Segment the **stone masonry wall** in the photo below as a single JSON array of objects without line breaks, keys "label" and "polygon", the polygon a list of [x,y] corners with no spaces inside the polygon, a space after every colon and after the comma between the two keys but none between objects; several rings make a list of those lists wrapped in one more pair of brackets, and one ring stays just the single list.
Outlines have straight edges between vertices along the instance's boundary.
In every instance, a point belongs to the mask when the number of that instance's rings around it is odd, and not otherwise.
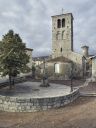
[{"label": "stone masonry wall", "polygon": [[69,94],[69,95],[57,97],[41,98],[31,98],[27,99],[18,97],[19,98],[14,97],[4,96],[0,96],[0,111],[15,112],[33,112],[38,111],[45,110],[53,108],[56,108],[64,106],[69,103],[73,101],[77,98],[78,98],[79,94],[79,90],[77,89],[75,90],[74,91],[74,92]]},{"label": "stone masonry wall", "polygon": [[[53,16],[52,17],[52,58],[55,58],[59,56],[62,56],[64,51],[68,52],[69,51],[73,51],[73,17],[71,13],[66,13],[68,14],[64,14]],[[61,26],[59,29],[57,26],[58,19],[61,20],[61,23],[62,21],[62,19],[65,19],[65,25],[66,26],[62,27],[62,23],[61,24]],[[62,47],[62,51],[61,53],[61,49]]]}]

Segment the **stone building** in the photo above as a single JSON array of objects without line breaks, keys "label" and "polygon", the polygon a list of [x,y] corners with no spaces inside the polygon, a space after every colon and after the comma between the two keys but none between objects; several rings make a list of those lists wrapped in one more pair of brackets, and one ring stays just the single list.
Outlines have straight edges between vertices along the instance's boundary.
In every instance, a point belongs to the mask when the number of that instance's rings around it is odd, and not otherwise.
[{"label": "stone building", "polygon": [[92,57],[91,61],[92,59],[92,77],[95,78],[96,81],[96,56],[95,56],[93,57]]},{"label": "stone building", "polygon": [[[86,72],[89,73],[91,73],[91,75],[90,75],[93,81],[96,81],[96,55],[94,55],[90,56],[88,59],[87,57],[86,69],[87,69]],[[90,71],[88,72],[88,67]],[[88,62],[88,66],[87,68],[87,64]]]},{"label": "stone building", "polygon": [[63,78],[78,77],[83,77],[84,73],[84,60],[83,55],[78,53],[74,52],[73,47],[73,18],[74,20],[72,13],[66,13],[68,14],[64,14],[52,16],[52,59],[48,61],[47,60],[47,65],[46,67],[49,72],[50,70],[51,75],[53,72],[53,75],[56,74],[63,76]]},{"label": "stone building", "polygon": [[71,77],[72,67],[72,61],[67,58],[60,56],[62,57],[59,57],[52,59],[48,61],[47,62],[45,66],[46,68],[46,70],[50,77],[53,78],[50,76],[60,77],[60,79],[69,79],[67,78]]},{"label": "stone building", "polygon": [[31,70],[27,73],[22,73],[18,74],[18,76],[22,76],[20,77],[30,75],[32,74],[32,69],[31,71],[32,67],[32,53],[33,49],[29,48],[27,48],[25,49],[27,54],[29,57],[29,63],[27,64],[30,69]]},{"label": "stone building", "polygon": [[[64,14],[60,15],[52,16],[52,58],[55,58],[59,56],[62,56],[67,53],[70,51],[73,51],[73,18],[72,13],[67,13],[69,14]],[[64,53],[65,51],[66,53]]]},{"label": "stone building", "polygon": [[31,68],[32,68],[32,53],[33,49],[29,48],[26,48],[26,52],[29,57],[30,57],[29,60],[28,67]]},{"label": "stone building", "polygon": [[[52,59],[48,59],[46,62],[45,67],[46,67],[46,72],[47,72],[49,76],[56,76],[56,75],[61,77],[61,75],[63,79],[68,78],[66,79],[73,77],[77,78],[75,77],[81,78],[87,76],[91,77],[90,76],[95,72],[93,69],[94,67],[95,57],[93,61],[87,61],[85,60],[90,60],[90,56],[91,57],[88,52],[89,47],[87,46],[80,47],[82,48],[82,52],[81,54],[77,53],[74,51],[73,34],[73,21],[74,19],[72,13],[67,13],[65,14],[64,14],[52,16]],[[45,66],[40,66],[43,68]],[[92,66],[93,63],[93,68]]]},{"label": "stone building", "polygon": [[38,66],[39,66],[45,61],[43,60],[47,61],[50,57],[51,56],[41,56],[39,57],[33,57],[32,60],[33,65]]}]

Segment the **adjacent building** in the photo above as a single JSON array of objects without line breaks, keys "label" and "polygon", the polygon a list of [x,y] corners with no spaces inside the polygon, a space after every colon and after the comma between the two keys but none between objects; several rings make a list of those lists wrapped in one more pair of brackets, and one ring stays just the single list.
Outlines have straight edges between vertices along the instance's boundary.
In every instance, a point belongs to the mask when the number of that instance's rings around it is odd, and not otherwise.
[{"label": "adjacent building", "polygon": [[29,48],[26,48],[26,52],[29,57],[29,63],[27,64],[30,69],[32,69],[32,53],[33,49]]}]

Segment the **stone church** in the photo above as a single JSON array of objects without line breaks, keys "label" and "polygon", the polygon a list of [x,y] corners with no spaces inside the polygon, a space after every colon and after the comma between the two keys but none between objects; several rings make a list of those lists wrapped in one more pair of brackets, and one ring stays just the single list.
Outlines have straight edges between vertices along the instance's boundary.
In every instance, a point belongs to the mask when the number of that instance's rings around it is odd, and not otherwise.
[{"label": "stone church", "polygon": [[[51,79],[55,77],[56,78],[65,79],[69,79],[73,77],[76,78],[82,78],[88,76],[88,77],[95,76],[96,78],[96,56],[93,56],[89,55],[88,51],[89,47],[87,46],[82,46],[82,52],[81,54],[77,53],[74,51],[73,34],[73,21],[74,19],[72,13],[65,13],[67,14],[56,15],[52,16],[52,56],[50,60],[50,58],[46,60],[45,58],[44,62],[39,66],[41,70],[42,70],[45,68],[45,70],[49,77]],[[41,75],[44,72],[42,71]]]},{"label": "stone church", "polygon": [[52,59],[47,60],[46,64],[45,65],[47,71],[46,71],[49,75],[50,76],[61,76],[66,79],[67,79],[73,76],[74,77],[84,77],[86,71],[85,64],[85,58],[83,57],[89,57],[88,52],[88,48],[87,46],[83,46],[82,49],[82,54],[76,53],[73,49],[73,21],[74,19],[72,13],[66,13],[68,14],[64,14],[52,16]]}]

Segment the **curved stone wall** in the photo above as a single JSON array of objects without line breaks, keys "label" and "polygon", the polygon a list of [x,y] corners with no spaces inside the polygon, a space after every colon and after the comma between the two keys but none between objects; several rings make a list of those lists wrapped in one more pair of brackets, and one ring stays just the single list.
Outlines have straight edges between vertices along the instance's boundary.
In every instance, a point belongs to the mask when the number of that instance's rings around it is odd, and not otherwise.
[{"label": "curved stone wall", "polygon": [[53,108],[56,108],[64,106],[69,103],[73,101],[77,98],[78,98],[79,94],[79,89],[75,89],[73,92],[65,96],[56,97],[42,98],[32,98],[28,99],[17,97],[1,96],[0,97],[0,111],[15,112],[33,112],[38,111],[45,110]]}]

